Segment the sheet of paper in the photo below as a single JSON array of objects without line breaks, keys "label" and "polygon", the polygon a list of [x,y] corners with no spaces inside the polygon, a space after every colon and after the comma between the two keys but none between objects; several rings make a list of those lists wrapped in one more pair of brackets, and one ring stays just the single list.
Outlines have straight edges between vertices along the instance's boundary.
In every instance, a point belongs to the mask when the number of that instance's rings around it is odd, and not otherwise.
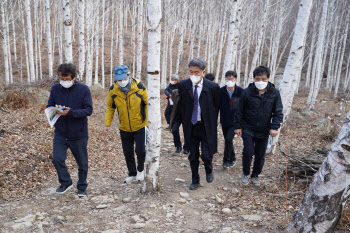
[{"label": "sheet of paper", "polygon": [[58,111],[62,112],[64,111],[56,107],[49,107],[45,109],[45,113],[51,128],[52,128],[60,116],[61,115],[57,114]]},{"label": "sheet of paper", "polygon": [[171,98],[169,98],[169,101],[170,105],[173,105],[173,102]]}]

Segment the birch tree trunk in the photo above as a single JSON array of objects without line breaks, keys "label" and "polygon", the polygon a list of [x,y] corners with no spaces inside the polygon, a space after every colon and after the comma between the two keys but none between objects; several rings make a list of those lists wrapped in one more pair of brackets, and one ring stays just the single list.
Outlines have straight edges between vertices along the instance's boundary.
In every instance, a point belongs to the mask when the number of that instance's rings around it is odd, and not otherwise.
[{"label": "birch tree trunk", "polygon": [[260,52],[263,41],[262,40],[264,35],[265,29],[266,20],[269,6],[269,0],[266,0],[265,5],[264,13],[262,21],[260,28],[259,34],[257,40],[257,42],[254,54],[251,65],[250,73],[250,77],[248,78],[252,79],[253,75],[253,72],[256,67]]},{"label": "birch tree trunk", "polygon": [[3,50],[4,60],[5,78],[5,82],[7,87],[9,84],[9,63],[8,54],[8,50],[7,33],[8,35],[7,27],[5,26],[8,22],[5,21],[5,11],[4,6],[6,2],[5,1],[1,1],[1,12],[2,18],[3,36]]},{"label": "birch tree trunk", "polygon": [[85,69],[85,52],[86,54],[85,45],[85,0],[79,0],[78,5],[78,17],[79,41],[79,68],[78,72],[80,80],[83,80],[83,76]]},{"label": "birch tree trunk", "polygon": [[[302,67],[303,54],[303,50],[305,49],[305,45],[307,33],[308,24],[313,1],[314,0],[302,0],[299,4],[299,10],[295,28],[294,27],[294,32],[293,39],[289,55],[285,69],[283,75],[283,79],[280,85],[280,93],[283,105],[284,120],[286,120],[290,112],[295,92],[299,77],[296,77],[301,74],[300,70]],[[272,153],[274,153],[276,149],[277,144],[279,137],[279,133],[274,139],[271,148]]]},{"label": "birch tree trunk", "polygon": [[333,145],[331,150],[319,170],[314,176],[313,180],[304,198],[298,211],[294,216],[292,221],[288,225],[287,232],[333,232],[337,225],[341,216],[341,212],[350,196],[350,116],[350,112],[349,112],[342,128],[335,143]]},{"label": "birch tree trunk", "polygon": [[225,80],[225,73],[229,70],[232,63],[232,54],[234,41],[235,37],[234,33],[235,31],[237,14],[238,5],[237,1],[239,0],[232,0],[231,3],[231,14],[230,18],[229,29],[228,40],[225,54],[225,58],[223,67],[223,71],[221,79],[221,84],[223,84]]},{"label": "birch tree trunk", "polygon": [[141,191],[144,193],[155,191],[159,189],[159,179],[158,175],[161,137],[161,123],[160,100],[160,51],[161,29],[161,21],[162,15],[161,0],[148,0],[148,18],[147,22],[148,36],[148,59],[147,63],[148,95],[148,102],[149,124],[148,146],[147,149],[145,165],[145,180]]},{"label": "birch tree trunk", "polygon": [[72,63],[73,61],[72,42],[72,23],[70,9],[70,1],[68,0],[62,0],[63,8],[63,19],[64,31],[64,35],[65,51],[64,49],[65,55],[65,62],[69,62]]},{"label": "birch tree trunk", "polygon": [[123,0],[121,0],[119,3],[119,65],[124,64],[124,50],[123,33]]},{"label": "birch tree trunk", "polygon": [[98,79],[99,79],[98,75],[99,61],[99,26],[99,8],[97,9],[95,9],[95,28],[94,32],[95,38],[95,70],[94,81],[94,85],[97,85],[98,83]]},{"label": "birch tree trunk", "polygon": [[215,82],[218,83],[219,77],[221,66],[221,61],[222,53],[224,42],[225,32],[226,24],[226,20],[227,4],[227,0],[225,4],[223,19],[222,22],[221,33],[219,49],[219,53],[218,57],[216,73],[215,78]]},{"label": "birch tree trunk", "polygon": [[[114,79],[114,75],[113,56],[114,50],[113,46],[114,32],[114,18],[115,14],[113,13],[113,9],[111,15],[112,15],[111,30],[111,37],[110,54],[110,84],[108,85],[112,86]],[[114,7],[114,3],[111,8],[112,10]]]},{"label": "birch tree trunk", "polygon": [[143,32],[142,34],[143,28],[143,10],[144,0],[138,0],[138,7],[137,26],[137,56],[136,60],[137,65],[136,66],[137,70],[136,74],[136,78],[140,80],[141,79],[142,63],[142,57],[143,39]]},{"label": "birch tree trunk", "polygon": [[105,28],[105,0],[102,0],[102,29],[101,46],[101,71],[102,87],[104,90],[105,86],[105,77],[104,60],[104,46]]},{"label": "birch tree trunk", "polygon": [[92,0],[86,0],[86,38],[87,44],[86,48],[87,52],[86,63],[86,84],[87,86],[91,86],[92,84],[92,55],[93,57],[92,50],[93,44],[92,37],[93,39],[92,33],[93,23],[93,7]]},{"label": "birch tree trunk", "polygon": [[53,77],[53,58],[52,49],[51,30],[50,17],[51,13],[50,8],[50,0],[46,0],[45,8],[46,24],[46,39],[48,54],[48,59],[49,73],[49,77]]},{"label": "birch tree trunk", "polygon": [[317,43],[316,51],[315,55],[316,69],[315,76],[314,91],[313,91],[310,104],[309,109],[314,109],[314,105],[317,97],[320,85],[320,83],[322,79],[322,73],[321,75],[322,67],[322,60],[323,58],[325,31],[328,6],[328,0],[324,0],[324,2],[321,20],[319,30],[319,35]]},{"label": "birch tree trunk", "polygon": [[34,61],[33,39],[32,30],[31,17],[30,4],[29,0],[25,0],[25,8],[27,24],[28,42],[29,63],[30,67],[28,67],[30,70],[30,80],[31,82],[35,82],[36,78],[35,76]]}]

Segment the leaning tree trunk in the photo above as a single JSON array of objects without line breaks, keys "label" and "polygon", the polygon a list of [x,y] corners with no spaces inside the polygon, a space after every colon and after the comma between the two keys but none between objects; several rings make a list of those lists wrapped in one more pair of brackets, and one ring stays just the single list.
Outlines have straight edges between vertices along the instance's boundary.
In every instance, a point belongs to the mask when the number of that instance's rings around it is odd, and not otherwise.
[{"label": "leaning tree trunk", "polygon": [[319,170],[314,176],[314,179],[305,195],[305,196],[299,209],[287,227],[287,232],[333,232],[338,224],[343,208],[350,196],[350,116],[350,112],[349,112],[342,128],[335,143],[333,145],[331,150]]},{"label": "leaning tree trunk", "polygon": [[148,145],[147,149],[145,167],[146,175],[144,184],[141,191],[144,193],[155,191],[159,188],[158,172],[159,166],[161,135],[161,123],[160,100],[160,51],[161,29],[161,21],[162,15],[161,0],[148,0],[148,18],[147,22],[148,34],[148,56],[147,63],[148,95],[148,103],[149,125]]}]

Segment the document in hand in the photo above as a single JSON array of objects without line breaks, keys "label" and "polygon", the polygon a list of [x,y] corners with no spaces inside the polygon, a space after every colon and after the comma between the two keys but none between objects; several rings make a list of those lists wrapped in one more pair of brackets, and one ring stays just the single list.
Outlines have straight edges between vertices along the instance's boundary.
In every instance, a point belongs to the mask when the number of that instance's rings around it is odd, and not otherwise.
[{"label": "document in hand", "polygon": [[51,128],[52,128],[60,116],[61,115],[57,114],[58,111],[62,112],[64,111],[56,107],[49,107],[45,109],[45,113],[49,122]]}]

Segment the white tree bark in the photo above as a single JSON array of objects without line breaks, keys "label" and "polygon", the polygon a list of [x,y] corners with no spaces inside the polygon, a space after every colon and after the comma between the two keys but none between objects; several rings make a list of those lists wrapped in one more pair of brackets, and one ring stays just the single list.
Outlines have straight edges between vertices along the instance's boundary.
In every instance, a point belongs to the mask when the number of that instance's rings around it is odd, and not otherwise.
[{"label": "white tree bark", "polygon": [[265,5],[264,13],[260,28],[256,46],[254,54],[251,65],[250,74],[250,79],[254,78],[253,77],[253,72],[256,67],[258,59],[259,59],[260,52],[262,43],[263,43],[262,39],[264,35],[265,30],[265,26],[268,12],[269,4],[269,0],[266,0]]},{"label": "white tree bark", "polygon": [[78,22],[79,38],[78,36],[79,42],[79,68],[78,72],[80,80],[83,80],[84,77],[83,77],[85,69],[85,56],[86,52],[85,45],[85,0],[79,0],[78,3]]},{"label": "white tree bark", "polygon": [[7,87],[9,84],[9,65],[8,50],[7,33],[8,35],[7,27],[5,26],[8,22],[5,19],[5,8],[4,6],[6,2],[5,1],[1,1],[1,12],[2,18],[3,36],[3,50],[4,60],[5,78],[5,82]]},{"label": "white tree bark", "polygon": [[145,180],[142,190],[143,193],[155,191],[159,189],[159,179],[158,175],[161,137],[161,123],[160,100],[160,51],[161,29],[161,21],[162,15],[161,0],[148,0],[148,19],[147,23],[148,35],[148,55],[147,68],[148,76],[147,74],[148,84],[148,103],[149,125],[148,146],[146,156],[145,169],[146,173]]},{"label": "white tree bark", "polygon": [[30,80],[31,82],[35,82],[36,78],[35,76],[34,61],[33,39],[32,30],[30,4],[29,0],[25,0],[25,8],[27,24],[28,42],[29,63],[30,67],[28,67],[30,70]]},{"label": "white tree bark", "polygon": [[110,86],[112,86],[114,79],[114,71],[113,58],[114,50],[113,46],[114,30],[114,18],[115,14],[113,13],[114,5],[114,3],[111,8],[112,10],[112,15],[111,32],[111,37],[110,54]]},{"label": "white tree bark", "polygon": [[46,29],[46,39],[48,55],[48,63],[49,73],[49,77],[53,77],[53,58],[52,47],[51,32],[50,15],[51,15],[50,6],[50,0],[46,0],[45,3],[45,11]]},{"label": "white tree bark", "polygon": [[105,30],[105,0],[102,0],[102,29],[101,46],[101,72],[102,86],[103,90],[105,87],[105,77],[104,60],[104,48]]},{"label": "white tree bark", "polygon": [[97,85],[98,83],[98,79],[99,79],[98,75],[99,65],[99,34],[100,30],[99,25],[99,8],[97,9],[95,9],[95,21],[94,25],[95,27],[94,31],[95,43],[95,70],[94,81],[94,85]]},{"label": "white tree bark", "polygon": [[[294,29],[294,34],[292,43],[289,55],[285,69],[283,75],[283,79],[280,85],[280,93],[283,105],[284,120],[286,120],[290,112],[297,84],[301,74],[300,70],[302,67],[303,54],[303,50],[305,49],[305,45],[307,33],[308,24],[313,1],[314,0],[302,0],[299,4],[299,10],[295,28]],[[272,153],[274,153],[276,149],[277,144],[279,137],[279,133],[278,136],[274,138],[272,147],[271,148]]]},{"label": "white tree bark", "polygon": [[124,64],[124,46],[123,35],[124,37],[123,30],[123,1],[121,0],[119,3],[119,36],[119,65]]},{"label": "white tree bark", "polygon": [[224,63],[223,67],[223,71],[221,79],[221,84],[223,84],[225,80],[225,73],[229,70],[232,63],[232,54],[235,37],[234,33],[235,31],[236,24],[237,18],[238,0],[231,0],[231,14],[230,18],[229,29],[228,40],[226,49]]},{"label": "white tree bark", "polygon": [[70,9],[70,1],[68,0],[62,0],[63,12],[63,17],[64,33],[64,37],[65,51],[64,49],[65,57],[65,62],[67,62],[72,63],[73,61],[72,41],[72,23]]},{"label": "white tree bark", "polygon": [[93,37],[92,33],[93,27],[93,7],[92,0],[86,0],[86,43],[87,41],[86,48],[87,52],[86,63],[86,85],[91,86],[92,84],[92,69],[93,63],[92,65],[92,60],[93,52],[92,54],[93,46]]},{"label": "white tree bark", "polygon": [[219,53],[218,57],[216,73],[215,78],[215,82],[218,83],[219,77],[221,66],[222,50],[223,50],[225,34],[226,23],[226,19],[227,5],[228,1],[226,1],[224,11],[223,19],[221,24],[222,24],[221,30],[221,34],[219,48]]},{"label": "white tree bark", "polygon": [[136,57],[137,62],[136,69],[137,67],[136,78],[140,80],[141,79],[142,63],[142,57],[143,39],[143,10],[144,0],[138,0],[138,7],[137,26],[137,59]]},{"label": "white tree bark", "polygon": [[327,14],[328,8],[328,0],[324,0],[322,15],[320,24],[319,29],[319,35],[317,43],[316,51],[315,56],[316,68],[315,77],[314,90],[312,94],[311,101],[309,106],[309,110],[314,109],[314,105],[317,97],[320,85],[320,83],[322,79],[322,72],[321,74],[322,68],[322,63],[324,47],[324,41],[325,35]]},{"label": "white tree bark", "polygon": [[347,117],[335,143],[333,145],[331,150],[319,170],[314,176],[314,178],[306,194],[298,211],[288,225],[287,232],[333,232],[335,229],[341,216],[341,212],[350,196],[350,117],[350,113],[348,113]]}]

